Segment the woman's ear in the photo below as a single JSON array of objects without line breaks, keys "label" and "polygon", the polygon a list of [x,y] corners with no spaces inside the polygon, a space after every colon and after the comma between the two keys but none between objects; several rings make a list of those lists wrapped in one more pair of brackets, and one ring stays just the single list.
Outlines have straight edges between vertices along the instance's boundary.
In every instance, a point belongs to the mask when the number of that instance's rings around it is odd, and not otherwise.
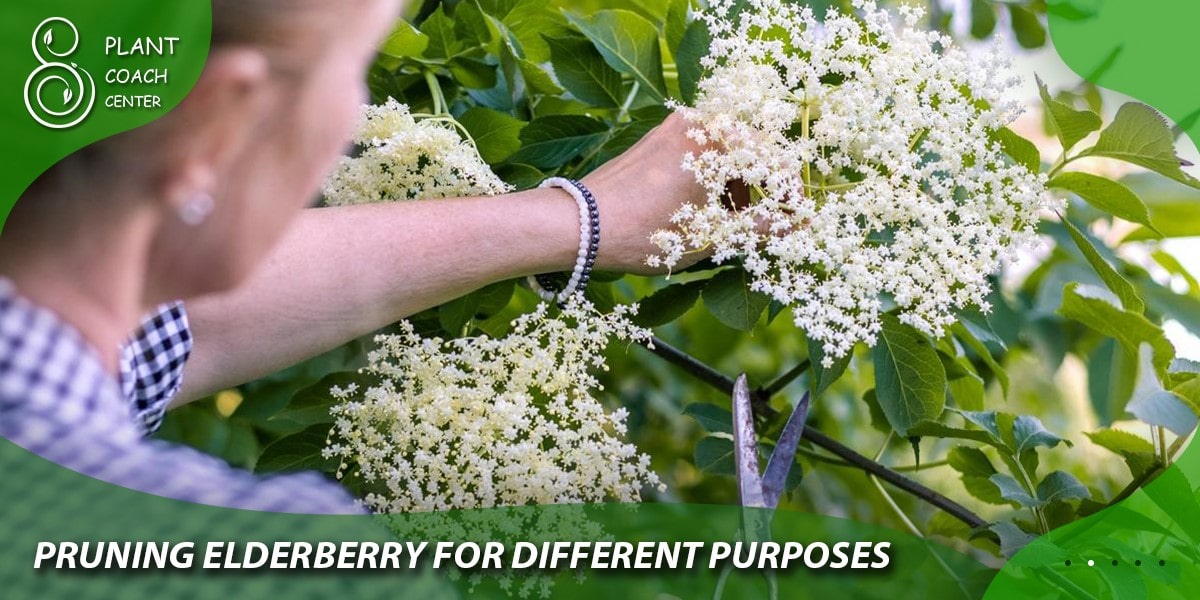
[{"label": "woman's ear", "polygon": [[176,210],[177,199],[193,197],[197,194],[213,194],[224,170],[237,159],[249,141],[256,135],[262,135],[261,128],[275,101],[268,60],[262,52],[251,47],[233,47],[214,51],[197,83],[187,97],[163,121],[170,151],[165,168],[162,195]]}]

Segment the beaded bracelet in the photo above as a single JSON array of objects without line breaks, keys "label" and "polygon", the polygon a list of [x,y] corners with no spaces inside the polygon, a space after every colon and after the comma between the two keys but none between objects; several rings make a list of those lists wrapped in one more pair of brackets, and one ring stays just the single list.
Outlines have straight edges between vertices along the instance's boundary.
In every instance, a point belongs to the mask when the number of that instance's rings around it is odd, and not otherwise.
[{"label": "beaded bracelet", "polygon": [[561,291],[555,291],[556,284],[547,274],[528,277],[529,285],[543,300],[561,305],[575,292],[585,290],[597,257],[600,238],[600,226],[597,202],[591,192],[580,181],[557,177],[547,179],[538,187],[543,188],[556,187],[567,191],[576,201],[579,209],[580,225],[580,242],[575,265],[568,283]]}]

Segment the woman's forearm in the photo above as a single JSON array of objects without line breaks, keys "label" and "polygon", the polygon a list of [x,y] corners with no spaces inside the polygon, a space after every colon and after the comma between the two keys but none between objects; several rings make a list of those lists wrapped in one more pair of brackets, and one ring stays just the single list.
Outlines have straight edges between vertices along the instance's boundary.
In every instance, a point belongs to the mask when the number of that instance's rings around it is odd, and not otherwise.
[{"label": "woman's forearm", "polygon": [[299,219],[263,266],[234,292],[192,300],[186,303],[196,343],[185,374],[184,388],[174,404],[180,404],[285,368],[409,315],[458,297],[496,281],[533,273],[571,269],[578,245],[578,215],[574,201],[560,190],[549,189],[489,198],[435,200],[309,210]]}]

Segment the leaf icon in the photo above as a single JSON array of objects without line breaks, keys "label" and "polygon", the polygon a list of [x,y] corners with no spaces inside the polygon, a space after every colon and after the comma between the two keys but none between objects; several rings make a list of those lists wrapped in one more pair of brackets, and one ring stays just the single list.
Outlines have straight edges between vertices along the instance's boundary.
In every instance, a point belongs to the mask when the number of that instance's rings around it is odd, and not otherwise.
[{"label": "leaf icon", "polygon": [[53,30],[48,30],[45,34],[43,39],[44,43],[47,47],[51,46],[53,42]]},{"label": "leaf icon", "polygon": [[68,88],[63,91],[64,105],[69,104],[73,96],[72,89]]}]

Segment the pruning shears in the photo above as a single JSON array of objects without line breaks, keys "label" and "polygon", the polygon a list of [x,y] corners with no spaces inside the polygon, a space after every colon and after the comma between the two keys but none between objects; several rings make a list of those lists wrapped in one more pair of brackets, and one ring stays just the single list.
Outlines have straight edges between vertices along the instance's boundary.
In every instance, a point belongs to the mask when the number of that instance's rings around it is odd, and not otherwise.
[{"label": "pruning shears", "polygon": [[[732,397],[733,430],[735,470],[741,504],[744,508],[758,508],[775,509],[785,488],[787,477],[794,462],[798,444],[802,436],[810,406],[810,395],[806,393],[788,419],[768,460],[765,472],[760,474],[758,440],[755,432],[750,390],[745,374],[736,380]],[[769,540],[770,511],[744,511],[743,516],[744,533],[748,539]],[[751,517],[751,513],[757,513],[757,517]]]}]

